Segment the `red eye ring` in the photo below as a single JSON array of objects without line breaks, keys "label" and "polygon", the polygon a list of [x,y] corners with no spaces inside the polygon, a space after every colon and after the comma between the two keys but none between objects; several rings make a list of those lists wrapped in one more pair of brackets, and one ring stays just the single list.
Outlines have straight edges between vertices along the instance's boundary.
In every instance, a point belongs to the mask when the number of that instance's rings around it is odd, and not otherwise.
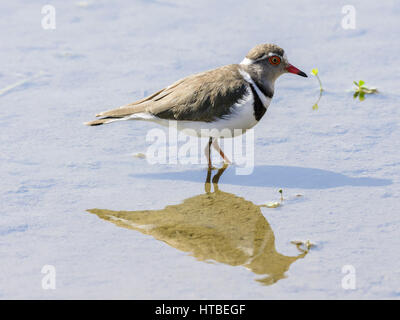
[{"label": "red eye ring", "polygon": [[276,65],[280,64],[281,60],[280,57],[276,56],[271,56],[269,59],[270,64],[275,65]]}]

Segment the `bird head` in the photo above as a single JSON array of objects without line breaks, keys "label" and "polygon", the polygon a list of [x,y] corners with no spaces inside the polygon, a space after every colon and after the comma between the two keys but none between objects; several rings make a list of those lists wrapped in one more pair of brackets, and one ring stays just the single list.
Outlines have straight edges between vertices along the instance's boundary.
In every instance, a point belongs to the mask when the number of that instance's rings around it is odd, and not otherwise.
[{"label": "bird head", "polygon": [[269,81],[273,82],[281,75],[285,73],[291,73],[296,74],[303,77],[308,77],[305,73],[294,66],[290,64],[285,53],[283,49],[276,45],[272,44],[260,44],[251,49],[241,63],[242,66],[246,67],[251,73],[256,74],[265,81]]}]

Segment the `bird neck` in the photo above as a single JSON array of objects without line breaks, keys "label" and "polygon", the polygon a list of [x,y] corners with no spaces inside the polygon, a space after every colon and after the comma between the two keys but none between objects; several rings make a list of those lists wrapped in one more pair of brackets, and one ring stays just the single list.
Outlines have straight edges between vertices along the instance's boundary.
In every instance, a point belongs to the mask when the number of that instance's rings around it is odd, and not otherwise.
[{"label": "bird neck", "polygon": [[246,65],[242,64],[240,64],[240,68],[244,71],[248,73],[251,78],[256,84],[263,93],[271,99],[274,93],[274,88],[275,80],[277,79],[271,78],[271,74],[266,70],[255,64]]}]

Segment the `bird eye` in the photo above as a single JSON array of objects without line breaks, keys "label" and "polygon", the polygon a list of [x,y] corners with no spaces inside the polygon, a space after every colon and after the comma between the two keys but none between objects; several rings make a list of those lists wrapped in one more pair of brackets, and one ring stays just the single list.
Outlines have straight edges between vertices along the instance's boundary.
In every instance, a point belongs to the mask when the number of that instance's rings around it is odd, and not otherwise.
[{"label": "bird eye", "polygon": [[270,64],[274,65],[278,65],[281,61],[280,57],[277,56],[273,56],[269,58],[269,60]]}]

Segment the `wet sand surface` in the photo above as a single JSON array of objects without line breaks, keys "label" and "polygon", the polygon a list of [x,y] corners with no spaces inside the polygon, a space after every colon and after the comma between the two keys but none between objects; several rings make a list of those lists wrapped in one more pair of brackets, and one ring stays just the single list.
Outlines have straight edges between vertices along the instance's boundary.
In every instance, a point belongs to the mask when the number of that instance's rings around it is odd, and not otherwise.
[{"label": "wet sand surface", "polygon": [[[341,4],[310,1],[283,1],[272,4],[254,0],[244,8],[241,2],[212,1],[190,4],[183,1],[154,1],[124,2],[88,1],[86,5],[53,0],[57,13],[56,30],[43,30],[40,25],[42,4],[21,0],[0,3],[1,68],[0,73],[0,257],[0,298],[38,298],[207,299],[385,298],[398,299],[400,295],[400,204],[400,169],[399,90],[396,66],[400,65],[398,38],[400,6],[398,2],[354,1],[358,23],[353,31],[341,28]],[[95,128],[82,125],[98,112],[142,98],[182,77],[227,64],[239,62],[252,46],[272,41],[284,48],[291,62],[305,71],[318,67],[324,90],[316,111],[313,107],[320,94],[317,79],[284,75],[277,81],[275,95],[265,117],[255,128],[255,148],[254,169],[250,175],[236,175],[236,166],[230,166],[218,176],[217,169],[209,176],[205,164],[153,164],[134,154],[147,152],[146,133],[156,125],[142,122],[117,123]],[[379,94],[366,96],[365,101],[353,100],[352,81],[362,79],[379,90]],[[56,290],[42,290],[43,265],[56,267]],[[347,291],[342,287],[343,267],[351,265],[356,272],[356,289]],[[279,188],[283,190],[284,203],[276,208],[265,207],[268,202],[280,202]],[[308,240],[316,246],[309,248],[291,242]]]}]

